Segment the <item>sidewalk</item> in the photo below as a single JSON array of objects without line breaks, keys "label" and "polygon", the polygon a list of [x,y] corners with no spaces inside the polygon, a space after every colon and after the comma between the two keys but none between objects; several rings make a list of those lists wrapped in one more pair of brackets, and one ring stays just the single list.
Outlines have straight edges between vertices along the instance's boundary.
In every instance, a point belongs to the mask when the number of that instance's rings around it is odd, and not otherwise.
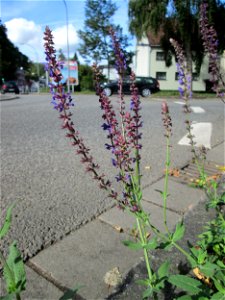
[{"label": "sidewalk", "polygon": [[[139,278],[142,278],[145,273],[145,268],[142,256],[142,251],[133,251],[123,245],[122,240],[131,239],[130,235],[135,224],[133,217],[113,207],[93,220],[55,244],[44,250],[28,261],[26,266],[27,274],[27,289],[23,294],[23,299],[32,300],[38,299],[47,300],[52,300],[59,299],[67,289],[72,289],[79,285],[81,286],[75,299],[86,299],[90,300],[99,299],[125,299],[129,300],[140,299],[143,289],[134,282]],[[206,215],[204,207],[205,195],[202,190],[193,188],[170,177],[168,207],[168,213],[169,227],[173,228],[178,221],[185,215],[186,231],[187,233],[183,242],[185,244],[187,240],[192,240],[197,235],[205,221],[210,217]],[[159,179],[156,183],[145,187],[143,191],[143,207],[150,213],[153,223],[163,230],[162,203],[161,196],[156,190],[163,189],[163,179]],[[224,142],[209,151],[209,159],[217,164],[224,164]],[[105,283],[105,274],[117,273],[118,279],[118,269],[123,280],[123,284],[116,288],[110,287]],[[163,254],[155,253],[155,258],[152,264],[156,264],[168,258],[168,252]],[[180,255],[173,251],[170,255],[176,269],[181,260]]]}]

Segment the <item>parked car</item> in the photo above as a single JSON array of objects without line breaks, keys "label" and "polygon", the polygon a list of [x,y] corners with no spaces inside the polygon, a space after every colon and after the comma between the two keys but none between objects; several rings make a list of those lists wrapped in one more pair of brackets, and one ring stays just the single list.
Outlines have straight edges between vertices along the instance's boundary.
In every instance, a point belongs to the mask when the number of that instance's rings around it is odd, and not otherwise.
[{"label": "parked car", "polygon": [[[147,97],[151,95],[151,94],[160,90],[160,86],[158,81],[154,78],[150,77],[136,77],[135,83],[140,95],[144,96],[142,97]],[[107,83],[103,83],[102,87],[104,91],[107,96],[110,96],[115,93],[118,93],[118,80]],[[125,94],[129,94],[131,93],[130,89],[131,81],[128,77],[123,80],[123,93]]]},{"label": "parked car", "polygon": [[19,94],[19,92],[20,92],[18,87],[16,83],[13,81],[8,81],[4,83],[3,84],[1,87],[1,93],[3,94],[8,93],[12,93]]}]

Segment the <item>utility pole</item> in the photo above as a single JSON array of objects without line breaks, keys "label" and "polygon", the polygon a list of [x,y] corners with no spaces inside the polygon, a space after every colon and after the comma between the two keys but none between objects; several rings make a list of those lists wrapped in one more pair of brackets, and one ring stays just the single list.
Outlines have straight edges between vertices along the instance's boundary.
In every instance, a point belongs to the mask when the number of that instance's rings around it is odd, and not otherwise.
[{"label": "utility pole", "polygon": [[68,24],[68,10],[67,5],[65,0],[63,0],[64,6],[65,4],[66,16],[66,20],[67,36],[67,59],[68,75],[67,84],[68,88],[68,92],[70,92],[70,80],[69,82],[70,76],[70,71],[69,56],[69,39]]}]

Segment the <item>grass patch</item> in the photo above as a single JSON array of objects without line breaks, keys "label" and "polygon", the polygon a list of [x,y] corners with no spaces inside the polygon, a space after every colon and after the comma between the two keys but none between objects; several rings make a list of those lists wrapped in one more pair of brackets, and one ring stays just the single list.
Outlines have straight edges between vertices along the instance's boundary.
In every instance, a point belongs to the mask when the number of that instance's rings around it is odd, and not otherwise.
[{"label": "grass patch", "polygon": [[[156,93],[152,94],[152,97],[157,98],[165,97],[168,98],[173,98],[180,99],[180,95],[178,91],[176,90],[164,90]],[[193,92],[193,98],[196,99],[205,99],[216,98],[216,94],[215,93],[199,92]],[[81,91],[75,91],[74,94],[79,95],[96,95],[94,90],[83,90]],[[49,89],[47,86],[46,88],[42,88],[40,89],[40,93],[49,93]]]},{"label": "grass patch", "polygon": [[[180,98],[180,95],[178,91],[176,90],[165,90],[154,93],[154,97],[157,98],[163,97],[172,98]],[[191,98],[198,99],[206,99],[215,98],[216,96],[216,94],[215,93],[201,92],[193,92],[193,97]]]}]

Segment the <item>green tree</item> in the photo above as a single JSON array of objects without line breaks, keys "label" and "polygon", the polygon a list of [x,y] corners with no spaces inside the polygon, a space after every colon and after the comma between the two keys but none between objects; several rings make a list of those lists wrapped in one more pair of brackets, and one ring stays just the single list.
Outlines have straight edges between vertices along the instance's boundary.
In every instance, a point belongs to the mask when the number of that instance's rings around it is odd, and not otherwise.
[{"label": "green tree", "polygon": [[78,32],[82,42],[79,49],[80,54],[86,59],[90,58],[96,62],[98,62],[104,59],[108,59],[109,48],[108,44],[109,34],[109,29],[112,23],[112,17],[115,13],[117,8],[115,4],[110,0],[86,0],[85,13],[85,26],[84,24],[85,30],[83,31],[81,30]]},{"label": "green tree", "polygon": [[[160,1],[154,0],[129,0],[129,27],[132,34],[134,34],[139,40],[145,33],[146,35],[150,32],[157,34],[161,33],[161,45],[165,52],[166,65],[169,66],[171,62],[171,53],[175,53],[169,43],[169,39],[173,38],[183,45],[186,54],[189,71],[192,72],[192,61],[195,61],[196,65],[196,71],[199,71],[202,63],[204,52],[198,24],[199,16],[199,10],[202,0],[164,0]],[[214,22],[215,27],[218,33],[219,45],[219,50],[224,50],[225,46],[225,34],[223,29],[225,26],[225,4],[217,0],[208,0],[207,2],[209,6],[209,19]]]},{"label": "green tree", "polygon": [[67,60],[66,57],[63,52],[62,49],[59,49],[58,54],[58,59],[61,61],[66,61]]},{"label": "green tree", "polygon": [[0,47],[0,78],[6,80],[16,79],[16,71],[21,67],[26,71],[28,70],[30,66],[30,62],[27,56],[23,55],[18,49],[18,48],[14,46],[12,42],[8,39],[7,34],[7,30],[0,20],[0,42],[1,40]]},{"label": "green tree", "polygon": [[[115,13],[117,9],[116,5],[110,0],[86,0],[85,13],[85,31],[79,30],[79,36],[82,41],[80,46],[79,51],[82,57],[88,62],[90,59],[98,63],[103,60],[106,60],[108,64],[108,76],[109,74],[109,64],[114,61],[110,58],[112,54],[111,42],[109,30],[111,26],[118,34],[120,40],[124,49],[129,45],[128,38],[127,36],[123,35],[121,27],[113,25],[112,18]],[[126,52],[128,58],[130,59],[130,53]]]},{"label": "green tree", "polygon": [[93,72],[91,67],[87,65],[80,65],[79,68],[79,81],[80,89],[83,90],[94,90],[93,79]]},{"label": "green tree", "polygon": [[72,60],[76,61],[79,66],[79,61],[77,53],[75,52],[72,58]]}]

